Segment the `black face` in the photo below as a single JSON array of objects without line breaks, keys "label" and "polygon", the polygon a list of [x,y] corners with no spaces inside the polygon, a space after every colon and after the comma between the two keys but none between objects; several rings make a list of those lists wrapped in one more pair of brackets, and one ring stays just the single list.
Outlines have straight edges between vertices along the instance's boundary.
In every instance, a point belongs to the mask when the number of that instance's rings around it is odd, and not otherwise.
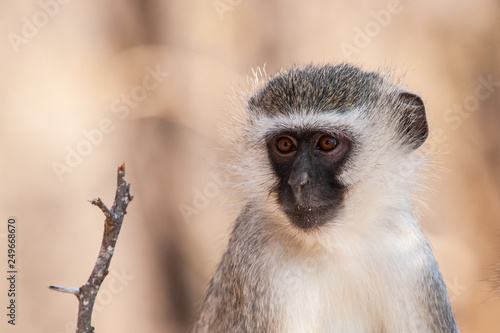
[{"label": "black face", "polygon": [[302,229],[317,227],[332,219],[339,210],[347,187],[338,182],[337,177],[351,150],[351,141],[344,137],[339,137],[322,132],[304,132],[298,133],[284,132],[271,136],[267,142],[269,157],[278,181],[273,190],[278,196],[278,201],[281,208],[289,218],[293,224]]}]

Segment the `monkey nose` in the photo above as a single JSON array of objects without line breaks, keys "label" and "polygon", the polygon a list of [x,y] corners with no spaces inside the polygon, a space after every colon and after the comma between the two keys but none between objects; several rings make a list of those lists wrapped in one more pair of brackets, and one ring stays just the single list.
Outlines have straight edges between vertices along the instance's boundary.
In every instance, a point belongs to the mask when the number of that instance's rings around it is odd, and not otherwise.
[{"label": "monkey nose", "polygon": [[300,173],[291,175],[288,181],[288,183],[292,188],[296,196],[299,195],[303,187],[308,183],[310,179],[308,173],[306,172],[302,172]]}]

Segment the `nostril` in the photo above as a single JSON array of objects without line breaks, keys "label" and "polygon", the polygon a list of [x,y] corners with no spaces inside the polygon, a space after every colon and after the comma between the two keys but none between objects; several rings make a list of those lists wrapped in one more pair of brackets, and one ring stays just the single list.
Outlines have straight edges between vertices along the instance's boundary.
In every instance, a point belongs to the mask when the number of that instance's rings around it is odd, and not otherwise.
[{"label": "nostril", "polygon": [[293,189],[295,191],[299,190],[300,191],[309,181],[309,176],[307,172],[302,172],[302,173],[295,175],[293,175],[289,178],[288,183]]}]

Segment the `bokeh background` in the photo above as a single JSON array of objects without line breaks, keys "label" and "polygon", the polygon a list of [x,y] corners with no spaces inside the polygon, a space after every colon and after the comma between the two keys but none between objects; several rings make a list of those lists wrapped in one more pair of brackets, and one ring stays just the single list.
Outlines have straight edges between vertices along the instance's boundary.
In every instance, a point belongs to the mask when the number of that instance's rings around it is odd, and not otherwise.
[{"label": "bokeh background", "polygon": [[235,109],[230,100],[233,90],[248,89],[253,69],[264,67],[269,74],[295,63],[351,62],[367,69],[394,69],[397,76],[404,76],[405,84],[425,99],[432,134],[423,149],[436,156],[421,207],[422,228],[432,244],[445,279],[461,332],[500,332],[499,270],[500,266],[500,1],[488,0],[357,1],[237,0],[175,1],[146,0],[25,0],[0,3],[0,87],[1,91],[0,128],[0,268],[6,273],[7,217],[16,216],[18,232],[17,326],[6,325],[7,279],[0,279],[0,332],[74,332],[77,304],[75,297],[47,290],[49,284],[77,287],[85,282],[93,266],[101,239],[104,215],[87,201],[99,196],[110,206],[115,192],[117,166],[125,161],[135,200],[130,204],[108,276],[96,302],[93,323],[98,332],[187,332],[195,308],[225,247],[237,205],[229,204],[228,177],[218,165],[227,159],[219,133]]}]

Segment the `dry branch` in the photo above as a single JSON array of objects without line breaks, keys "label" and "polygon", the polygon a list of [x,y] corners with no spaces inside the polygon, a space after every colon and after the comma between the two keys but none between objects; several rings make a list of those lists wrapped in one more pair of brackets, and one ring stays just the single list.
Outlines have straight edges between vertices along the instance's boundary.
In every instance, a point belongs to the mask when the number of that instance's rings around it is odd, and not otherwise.
[{"label": "dry branch", "polygon": [[92,204],[98,206],[102,211],[106,217],[104,227],[103,237],[99,253],[93,270],[85,285],[79,288],[71,288],[51,285],[49,288],[53,290],[73,294],[77,296],[79,303],[77,326],[77,333],[89,333],[94,332],[91,322],[92,311],[97,294],[102,283],[109,271],[109,267],[114,251],[117,240],[128,204],[133,198],[130,194],[130,184],[125,181],[125,165],[123,164],[118,168],[117,187],[114,203],[109,210],[99,197],[91,201]]}]

